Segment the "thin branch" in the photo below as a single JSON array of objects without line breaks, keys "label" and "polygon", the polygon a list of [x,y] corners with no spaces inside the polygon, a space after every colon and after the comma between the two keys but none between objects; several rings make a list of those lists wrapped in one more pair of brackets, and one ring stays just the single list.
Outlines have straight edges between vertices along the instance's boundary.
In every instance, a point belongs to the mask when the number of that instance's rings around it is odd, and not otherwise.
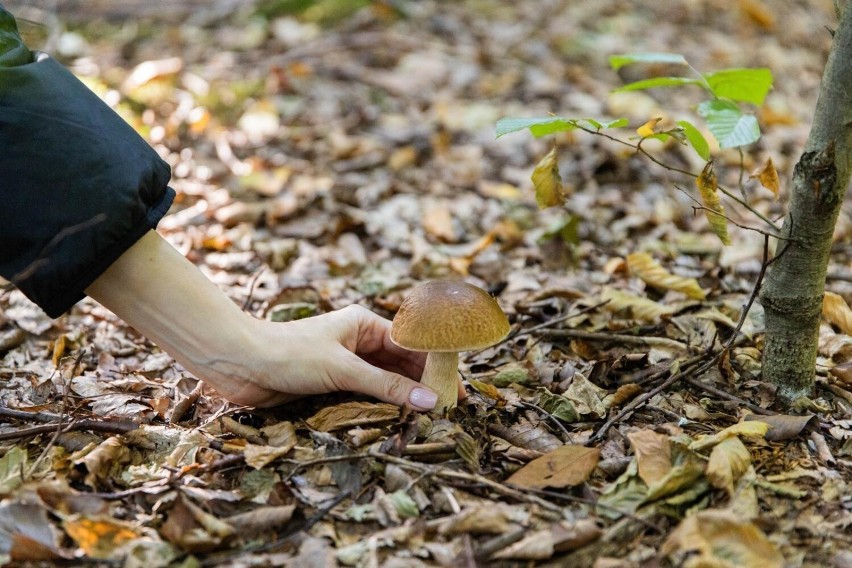
[{"label": "thin branch", "polygon": [[650,336],[652,337],[647,337],[619,334],[612,334],[572,329],[550,329],[544,330],[548,336],[559,336],[590,340],[595,341],[607,341],[660,347],[680,350],[685,352],[690,349],[686,344],[667,338]]},{"label": "thin branch", "polygon": [[[664,163],[644,149],[641,145],[642,140],[637,145],[620,139],[603,132],[586,127],[578,124],[577,128],[591,134],[601,136],[617,143],[633,148],[654,163],[667,170],[685,175],[695,179],[699,178],[699,174]],[[741,205],[763,221],[769,226],[776,230],[781,230],[773,222],[752,206],[746,201],[720,185],[716,188],[728,197]]]}]

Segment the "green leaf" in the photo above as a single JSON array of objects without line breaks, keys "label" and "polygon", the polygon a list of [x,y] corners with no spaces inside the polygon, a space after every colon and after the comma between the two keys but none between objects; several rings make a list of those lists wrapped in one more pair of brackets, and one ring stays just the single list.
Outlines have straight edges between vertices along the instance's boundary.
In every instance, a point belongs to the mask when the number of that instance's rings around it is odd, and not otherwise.
[{"label": "green leaf", "polygon": [[507,134],[525,129],[529,129],[534,136],[539,137],[558,132],[567,131],[572,130],[576,128],[576,124],[568,120],[559,117],[549,116],[551,117],[527,118],[504,118],[499,120],[496,125],[496,137],[498,138]]},{"label": "green leaf", "polygon": [[730,101],[717,99],[701,103],[698,108],[699,114],[707,119],[708,128],[717,140],[722,148],[736,147],[753,143],[760,138],[760,130],[756,117],[742,112],[738,105]]},{"label": "green leaf", "polygon": [[623,54],[610,56],[609,62],[613,70],[617,70],[626,65],[637,63],[657,63],[672,64],[687,65],[686,59],[681,54],[652,52],[641,53]]},{"label": "green leaf", "polygon": [[683,77],[655,77],[657,78],[646,79],[627,84],[612,91],[613,92],[618,92],[642,90],[660,87],[668,87],[694,84],[703,85],[700,80]]},{"label": "green leaf", "polygon": [[705,161],[709,161],[710,157],[710,153],[709,144],[699,130],[692,124],[684,119],[676,123],[683,128],[684,133],[689,143],[700,157]]},{"label": "green leaf", "polygon": [[539,137],[559,132],[569,131],[581,126],[595,130],[625,127],[629,121],[625,118],[609,120],[590,118],[567,118],[552,116],[544,117],[526,118],[512,117],[500,119],[496,125],[496,137],[526,129],[529,129],[534,136]]},{"label": "green leaf", "polygon": [[536,391],[539,397],[539,406],[550,414],[561,420],[570,423],[580,421],[580,416],[572,402],[563,396],[552,393],[545,387],[539,387]]},{"label": "green leaf", "polygon": [[0,460],[0,494],[5,495],[9,494],[23,483],[24,477],[24,471],[27,461],[27,451],[16,446],[10,449]]},{"label": "green leaf", "polygon": [[767,68],[735,68],[722,70],[714,73],[706,74],[705,78],[716,96],[751,103],[758,105],[762,104],[768,92],[772,87],[773,77],[771,71]]},{"label": "green leaf", "polygon": [[620,118],[602,122],[597,119],[591,118],[576,119],[576,122],[579,126],[584,122],[596,130],[626,127],[629,123],[628,118]]},{"label": "green leaf", "polygon": [[416,502],[409,496],[405,490],[401,489],[387,495],[388,498],[395,508],[397,513],[402,517],[407,518],[419,516],[420,512]]}]

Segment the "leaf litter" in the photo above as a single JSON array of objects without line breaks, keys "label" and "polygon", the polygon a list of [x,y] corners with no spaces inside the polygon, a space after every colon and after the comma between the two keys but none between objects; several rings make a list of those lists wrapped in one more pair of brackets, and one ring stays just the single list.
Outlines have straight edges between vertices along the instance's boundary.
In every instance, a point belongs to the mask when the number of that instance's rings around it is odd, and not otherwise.
[{"label": "leaf litter", "polygon": [[[469,398],[449,417],[420,415],[347,394],[314,397],[265,411],[230,406],[130,328],[89,300],[54,322],[8,286],[0,297],[0,441],[0,557],[6,562],[122,561],[126,566],[259,565],[385,566],[640,566],[666,561],[681,566],[849,566],[852,433],[849,243],[852,222],[841,214],[825,301],[815,397],[798,412],[776,413],[773,387],[761,381],[762,313],[757,305],[742,317],[761,265],[763,238],[720,222],[719,212],[741,221],[716,195],[716,181],[741,189],[751,205],[776,218],[807,127],[829,41],[821,26],[832,21],[829,1],[809,7],[744,0],[728,11],[684,4],[548,1],[533,11],[522,2],[347,2],[207,4],[189,0],[153,10],[138,3],[94,3],[85,16],[59,10],[59,43],[47,46],[109,101],[171,164],[179,201],[161,226],[161,232],[246,310],[280,322],[359,303],[391,318],[409,289],[422,280],[461,276],[494,292],[514,325],[508,340],[461,361]],[[609,72],[607,55],[637,51],[682,53],[705,68],[768,66],[777,79],[758,115],[765,130],[760,147],[744,153],[705,147],[690,91],[609,91],[643,79],[631,64]],[[684,181],[633,153],[576,129],[544,142],[519,135],[494,139],[494,123],[503,116],[558,113],[627,119],[582,119],[581,127],[639,129],[652,155],[699,173],[713,153],[713,179],[698,179],[706,214],[676,185]],[[675,117],[700,156],[654,139]],[[47,41],[52,24],[23,27],[31,42]],[[49,13],[30,9],[28,20],[53,22]]]}]

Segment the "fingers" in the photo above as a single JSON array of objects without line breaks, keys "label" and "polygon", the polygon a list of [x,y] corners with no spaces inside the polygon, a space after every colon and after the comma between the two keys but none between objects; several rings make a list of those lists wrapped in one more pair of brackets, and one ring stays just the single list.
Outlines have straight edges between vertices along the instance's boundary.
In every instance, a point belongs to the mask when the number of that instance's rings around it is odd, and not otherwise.
[{"label": "fingers", "polygon": [[400,406],[407,405],[418,411],[432,410],[437,402],[437,396],[434,392],[415,381],[398,374],[387,371],[371,365],[356,355],[350,352],[346,352],[339,357],[340,364],[335,371],[332,379],[336,387],[340,390],[357,392],[371,396],[383,401]]},{"label": "fingers", "polygon": [[349,331],[353,337],[342,337],[341,342],[350,350],[363,357],[370,362],[387,370],[402,373],[413,378],[420,378],[425,364],[426,354],[415,352],[399,347],[390,340],[391,322],[359,305],[351,305],[334,313],[339,315],[345,322],[343,327],[344,331]]}]

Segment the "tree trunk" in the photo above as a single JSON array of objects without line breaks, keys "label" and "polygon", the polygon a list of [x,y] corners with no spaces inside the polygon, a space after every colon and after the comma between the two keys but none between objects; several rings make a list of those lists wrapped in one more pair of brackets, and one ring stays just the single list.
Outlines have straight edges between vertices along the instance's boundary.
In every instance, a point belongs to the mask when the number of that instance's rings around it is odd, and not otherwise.
[{"label": "tree trunk", "polygon": [[766,338],[763,365],[763,378],[777,385],[780,398],[789,403],[802,396],[809,396],[813,390],[819,326],[826,274],[832,242],[833,231],[850,178],[852,163],[852,9],[845,9],[834,37],[832,48],[823,76],[813,123],[804,151],[794,171],[791,204],[782,229],[782,235],[790,240],[779,241],[776,251],[777,259],[772,265],[759,298],[765,310]]}]

